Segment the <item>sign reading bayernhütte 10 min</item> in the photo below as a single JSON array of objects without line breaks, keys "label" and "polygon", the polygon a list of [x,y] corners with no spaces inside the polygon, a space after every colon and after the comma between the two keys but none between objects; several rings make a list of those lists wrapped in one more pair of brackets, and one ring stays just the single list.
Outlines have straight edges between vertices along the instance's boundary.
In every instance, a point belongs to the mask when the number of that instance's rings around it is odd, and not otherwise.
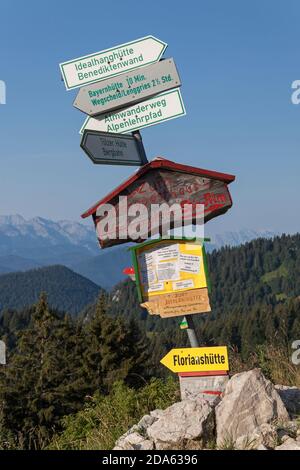
[{"label": "sign reading bayernh\u00fctte 10 min", "polygon": [[145,99],[181,85],[180,79],[173,59],[166,59],[146,67],[105,80],[81,88],[73,104],[78,109],[91,116],[97,115],[106,112],[139,102]]},{"label": "sign reading bayernh\u00fctte 10 min", "polygon": [[162,56],[168,44],[150,35],[145,37],[99,52],[61,63],[60,68],[63,79],[67,90],[69,90],[89,84],[127,72],[134,69],[157,62]]}]

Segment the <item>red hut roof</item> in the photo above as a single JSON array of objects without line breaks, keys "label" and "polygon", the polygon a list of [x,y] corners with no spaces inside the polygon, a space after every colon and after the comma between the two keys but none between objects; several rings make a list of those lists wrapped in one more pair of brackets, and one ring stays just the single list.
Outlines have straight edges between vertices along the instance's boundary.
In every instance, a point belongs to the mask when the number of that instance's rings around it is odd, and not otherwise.
[{"label": "red hut roof", "polygon": [[142,176],[149,171],[153,169],[163,169],[176,171],[186,173],[194,174],[200,176],[219,180],[229,184],[235,180],[235,176],[233,175],[207,170],[186,165],[181,164],[165,159],[161,157],[156,157],[155,159],[141,167],[138,171],[131,176],[120,185],[102,199],[81,215],[82,219],[90,216],[96,212],[99,206],[106,203],[112,199],[113,197],[117,196],[125,189]]}]

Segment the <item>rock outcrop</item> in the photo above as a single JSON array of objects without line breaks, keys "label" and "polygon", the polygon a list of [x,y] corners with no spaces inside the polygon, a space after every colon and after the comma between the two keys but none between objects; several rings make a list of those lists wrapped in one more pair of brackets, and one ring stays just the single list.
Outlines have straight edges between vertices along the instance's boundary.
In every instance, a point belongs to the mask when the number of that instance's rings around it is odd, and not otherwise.
[{"label": "rock outcrop", "polygon": [[260,369],[255,369],[234,375],[228,382],[222,397],[210,403],[202,397],[197,397],[176,403],[165,410],[155,410],[145,416],[116,442],[114,450],[152,450],[210,449],[215,449],[300,450],[300,431],[297,421],[290,420],[299,412],[298,403],[300,389],[293,387],[275,386],[265,378]]},{"label": "rock outcrop", "polygon": [[264,377],[260,369],[255,369],[250,371],[241,373],[234,375],[228,383],[222,400],[216,408],[217,444],[219,446],[228,445],[229,442],[234,442],[239,438],[244,437],[244,439],[250,438],[261,425],[271,423],[275,420],[282,421],[288,421],[289,417],[288,413],[284,405],[273,384]]},{"label": "rock outcrop", "polygon": [[214,410],[206,400],[200,398],[193,400],[186,400],[176,403],[165,410],[161,415],[147,430],[148,437],[153,440],[156,449],[163,450],[169,449],[202,448],[213,438],[215,425],[214,416]]}]

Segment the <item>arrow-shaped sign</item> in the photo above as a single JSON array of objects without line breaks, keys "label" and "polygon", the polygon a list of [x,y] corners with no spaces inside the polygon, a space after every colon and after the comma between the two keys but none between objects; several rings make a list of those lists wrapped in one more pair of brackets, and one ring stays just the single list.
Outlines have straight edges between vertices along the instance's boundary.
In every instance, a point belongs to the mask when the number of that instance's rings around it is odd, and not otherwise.
[{"label": "arrow-shaped sign", "polygon": [[173,59],[166,59],[151,65],[143,67],[137,70],[122,74],[116,77],[107,79],[81,88],[73,104],[77,108],[90,116],[94,116],[126,106],[131,105],[163,92],[180,86],[181,84],[175,64]]},{"label": "arrow-shaped sign", "polygon": [[81,135],[85,129],[89,129],[114,133],[126,133],[131,132],[159,123],[182,116],[186,114],[180,90],[176,88],[155,96],[135,105],[110,113],[97,116],[96,118],[88,117],[80,130]]},{"label": "arrow-shaped sign", "polygon": [[125,72],[159,61],[165,50],[168,44],[150,35],[145,37],[102,51],[75,59],[60,64],[61,73],[67,90],[79,87],[99,81],[108,78],[113,77]]},{"label": "arrow-shaped sign", "polygon": [[95,164],[126,165],[140,166],[146,164],[147,160],[144,148],[141,139],[137,136],[102,132],[90,130],[85,130],[81,143],[81,147]]},{"label": "arrow-shaped sign", "polygon": [[172,349],[160,362],[165,366],[175,373],[184,372],[218,371],[222,370],[223,371],[229,370],[228,353],[226,346],[220,346],[216,347],[187,348],[177,349]]}]

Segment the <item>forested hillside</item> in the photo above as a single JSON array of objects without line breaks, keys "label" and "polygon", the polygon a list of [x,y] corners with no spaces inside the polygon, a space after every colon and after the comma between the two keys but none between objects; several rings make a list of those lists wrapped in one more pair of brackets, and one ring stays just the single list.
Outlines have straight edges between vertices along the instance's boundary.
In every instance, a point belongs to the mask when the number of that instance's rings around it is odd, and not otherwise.
[{"label": "forested hillside", "polygon": [[[148,315],[138,304],[135,284],[129,279],[117,286],[111,294],[103,292],[95,304],[94,299],[99,293],[99,288],[62,267],[57,267],[52,271],[40,269],[31,271],[28,283],[35,289],[34,296],[42,288],[46,291],[52,276],[52,287],[56,282],[58,288],[49,292],[49,307],[43,294],[37,304],[19,310],[3,309],[0,316],[0,338],[6,342],[8,349],[8,366],[0,367],[0,448],[76,448],[82,447],[108,448],[139,414],[148,412],[154,402],[162,406],[171,403],[176,394],[176,383],[163,384],[160,380],[172,374],[160,364],[160,359],[173,347],[188,346],[187,333],[179,328],[180,318],[162,319]],[[237,248],[225,248],[210,255],[209,262],[212,284],[212,314],[194,316],[200,342],[204,345],[228,345],[231,371],[260,366],[265,375],[277,383],[299,384],[298,368],[290,362],[292,341],[300,338],[300,235],[278,237],[273,240],[260,239]],[[68,292],[77,297],[79,316],[69,316],[74,300],[63,308],[53,309],[53,300],[61,300],[59,295]],[[25,274],[1,276],[8,282],[1,284],[1,297],[11,291],[13,283]],[[92,445],[88,438],[91,421],[98,432],[96,440]],[[88,292],[91,296],[90,305],[86,306]],[[22,291],[15,289],[16,298]],[[150,378],[156,378],[154,382],[149,384]]]},{"label": "forested hillside", "polygon": [[91,281],[63,266],[58,265],[42,268],[34,269],[29,271],[5,274],[0,276],[0,311],[7,309],[22,309],[27,306],[30,306],[37,301],[42,292],[47,292],[49,304],[54,308],[67,312],[73,315],[78,314],[86,305],[95,301],[101,289]]}]

